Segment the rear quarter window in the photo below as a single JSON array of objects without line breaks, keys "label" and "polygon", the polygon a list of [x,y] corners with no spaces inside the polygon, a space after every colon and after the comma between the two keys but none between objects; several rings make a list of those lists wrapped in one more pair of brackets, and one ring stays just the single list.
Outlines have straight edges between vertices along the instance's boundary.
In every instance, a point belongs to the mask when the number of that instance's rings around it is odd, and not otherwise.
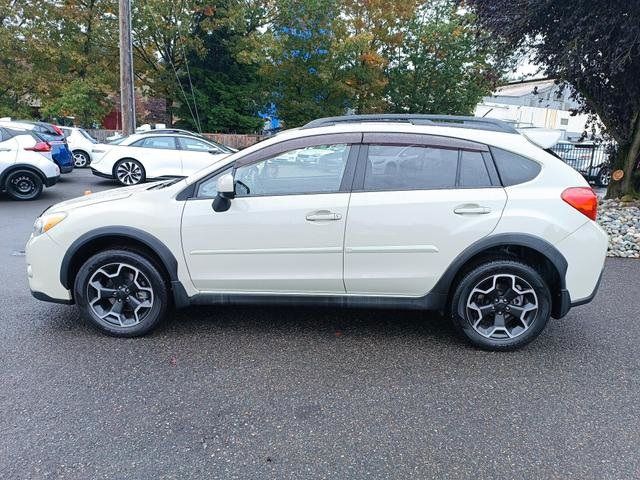
[{"label": "rear quarter window", "polygon": [[541,170],[541,166],[537,162],[525,157],[499,148],[491,147],[490,149],[502,182],[504,186],[511,186],[527,182],[537,177]]}]

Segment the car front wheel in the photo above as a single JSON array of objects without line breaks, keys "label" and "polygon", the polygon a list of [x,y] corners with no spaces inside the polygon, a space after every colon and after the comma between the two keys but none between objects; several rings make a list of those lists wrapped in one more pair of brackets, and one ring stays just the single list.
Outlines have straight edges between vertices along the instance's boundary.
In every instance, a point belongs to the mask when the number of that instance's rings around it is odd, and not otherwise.
[{"label": "car front wheel", "polygon": [[145,182],[145,170],[141,163],[133,159],[124,159],[117,162],[114,168],[114,176],[121,184],[127,186],[139,184]]},{"label": "car front wheel", "polygon": [[162,321],[168,306],[168,294],[166,284],[156,265],[138,252],[118,249],[100,252],[87,260],[79,270],[74,283],[74,297],[78,306],[82,309],[87,319],[94,325],[107,334],[120,337],[132,337],[144,335],[152,330]]},{"label": "car front wheel", "polygon": [[456,288],[451,307],[453,321],[458,330],[474,345],[487,350],[502,351],[517,349],[534,340],[542,331],[549,320],[551,309],[551,296],[546,282],[538,272],[528,265],[512,260],[494,260],[481,264],[463,276]]}]

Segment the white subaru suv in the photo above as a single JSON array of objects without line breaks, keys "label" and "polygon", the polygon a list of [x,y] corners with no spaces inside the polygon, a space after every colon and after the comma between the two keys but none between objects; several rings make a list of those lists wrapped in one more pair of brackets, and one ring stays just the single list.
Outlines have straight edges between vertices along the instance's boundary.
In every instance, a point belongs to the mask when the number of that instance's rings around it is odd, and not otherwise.
[{"label": "white subaru suv", "polygon": [[550,318],[563,318],[571,307],[589,302],[597,290],[607,247],[607,236],[595,222],[597,198],[582,176],[505,123],[489,119],[415,115],[340,116],[317,120],[224,158],[187,178],[112,190],[63,202],[49,208],[38,218],[26,249],[30,287],[36,299],[78,305],[90,322],[111,335],[131,337],[144,334],[156,327],[171,306],[271,303],[420,309],[447,312],[463,336],[479,347],[496,350],[518,349],[538,336]]}]

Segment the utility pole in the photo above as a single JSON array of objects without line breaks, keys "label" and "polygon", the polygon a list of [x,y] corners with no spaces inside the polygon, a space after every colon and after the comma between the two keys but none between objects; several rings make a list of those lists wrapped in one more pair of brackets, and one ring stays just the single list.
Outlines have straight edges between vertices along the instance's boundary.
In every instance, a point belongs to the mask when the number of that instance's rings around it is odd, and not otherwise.
[{"label": "utility pole", "polygon": [[131,0],[119,0],[119,35],[120,57],[120,77],[122,130],[125,135],[134,133],[136,128],[135,113],[134,79],[133,74],[132,40],[131,27]]}]

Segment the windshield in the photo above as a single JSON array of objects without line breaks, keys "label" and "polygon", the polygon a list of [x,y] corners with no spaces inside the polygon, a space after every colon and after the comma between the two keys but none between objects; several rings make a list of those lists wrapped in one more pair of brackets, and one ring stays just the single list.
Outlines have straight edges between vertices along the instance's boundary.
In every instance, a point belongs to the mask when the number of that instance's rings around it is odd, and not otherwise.
[{"label": "windshield", "polygon": [[95,139],[87,132],[83,129],[78,129],[79,133],[85,138],[93,143],[97,143],[99,142]]},{"label": "windshield", "polygon": [[106,142],[109,144],[113,145],[117,145],[121,144],[124,140],[128,138],[128,137],[124,136],[126,137],[122,137]]}]

